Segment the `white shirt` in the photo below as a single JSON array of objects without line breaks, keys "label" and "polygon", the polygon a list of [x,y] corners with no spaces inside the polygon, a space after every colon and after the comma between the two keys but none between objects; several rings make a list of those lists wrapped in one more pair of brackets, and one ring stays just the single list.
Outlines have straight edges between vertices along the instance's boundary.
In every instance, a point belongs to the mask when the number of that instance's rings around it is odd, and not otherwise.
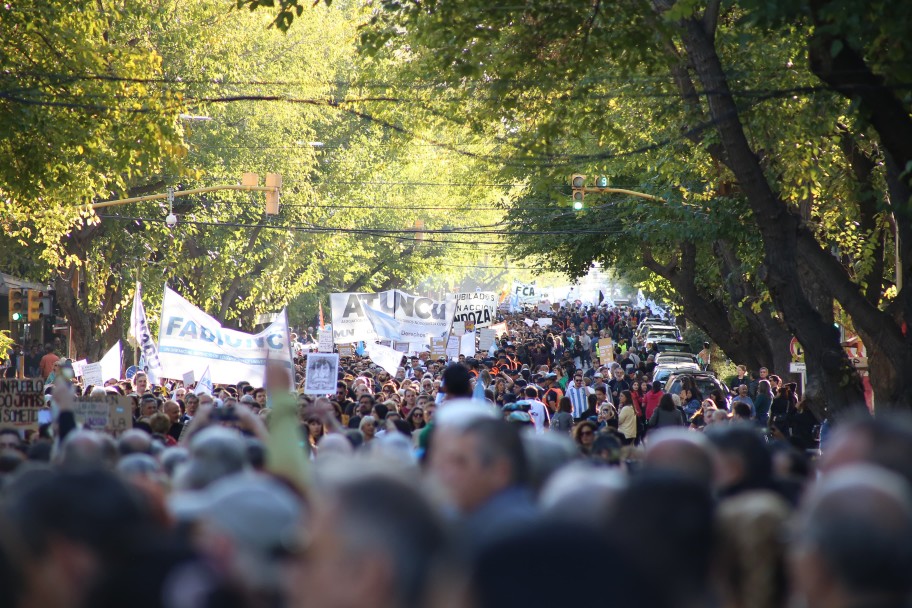
[{"label": "white shirt", "polygon": [[545,405],[541,402],[537,400],[528,400],[530,404],[529,414],[535,426],[535,430],[537,434],[541,434],[545,432],[545,421],[550,420]]}]

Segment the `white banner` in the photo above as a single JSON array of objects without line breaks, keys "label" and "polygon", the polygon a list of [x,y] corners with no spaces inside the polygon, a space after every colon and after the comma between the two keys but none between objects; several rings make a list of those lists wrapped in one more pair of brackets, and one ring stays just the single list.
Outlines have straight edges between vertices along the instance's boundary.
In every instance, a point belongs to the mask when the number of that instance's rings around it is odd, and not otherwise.
[{"label": "white banner", "polygon": [[522,303],[537,302],[539,298],[540,294],[535,284],[527,284],[514,280],[511,291],[511,295],[516,299],[518,303]]},{"label": "white banner", "polygon": [[289,333],[285,311],[280,312],[277,320],[258,334],[250,334],[221,327],[220,323],[166,286],[163,303],[159,337],[159,354],[165,378],[181,379],[188,370],[193,370],[201,379],[205,369],[210,368],[212,383],[235,384],[243,379],[259,387],[264,383],[266,358],[286,365],[291,375],[293,368],[289,346]]},{"label": "white banner", "polygon": [[384,336],[389,339],[423,343],[433,337],[444,337],[449,333],[454,314],[456,303],[451,294],[442,302],[429,298],[412,295],[398,290],[391,290],[378,293],[339,293],[330,295],[334,343],[343,344],[361,341],[375,343],[378,337],[370,318],[363,308],[368,307],[380,314],[373,316],[381,321],[390,317],[396,321],[395,325],[386,323],[387,331],[398,331],[398,337]]},{"label": "white banner", "polygon": [[455,294],[456,305],[454,321],[464,321],[469,328],[473,325],[476,329],[490,326],[496,319],[497,295],[493,292],[463,292]]},{"label": "white banner", "polygon": [[150,384],[159,384],[159,380],[162,376],[162,368],[158,353],[158,349],[150,331],[141,296],[141,283],[137,281],[128,334],[129,341],[140,350],[144,359]]}]

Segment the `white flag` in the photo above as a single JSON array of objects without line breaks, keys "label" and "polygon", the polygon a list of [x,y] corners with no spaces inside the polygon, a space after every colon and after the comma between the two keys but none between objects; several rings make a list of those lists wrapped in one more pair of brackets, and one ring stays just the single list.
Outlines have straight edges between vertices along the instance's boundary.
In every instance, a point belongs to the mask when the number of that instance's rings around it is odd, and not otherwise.
[{"label": "white flag", "polygon": [[214,389],[213,384],[211,379],[210,368],[207,366],[202,376],[196,385],[195,394],[199,395],[204,393],[209,395],[213,395]]},{"label": "white flag", "polygon": [[158,352],[158,347],[151,334],[141,297],[141,283],[137,282],[128,334],[128,339],[132,344],[140,349],[147,370],[149,379],[152,384],[159,384],[159,379],[163,376],[161,363]]},{"label": "white flag", "polygon": [[371,360],[377,365],[392,376],[395,376],[402,360],[403,353],[392,348],[384,346],[380,344],[369,344],[367,346],[367,353]]},{"label": "white flag", "polygon": [[102,376],[102,383],[112,379],[119,380],[122,376],[121,372],[122,366],[122,353],[120,339],[116,344],[103,356],[99,362]]}]

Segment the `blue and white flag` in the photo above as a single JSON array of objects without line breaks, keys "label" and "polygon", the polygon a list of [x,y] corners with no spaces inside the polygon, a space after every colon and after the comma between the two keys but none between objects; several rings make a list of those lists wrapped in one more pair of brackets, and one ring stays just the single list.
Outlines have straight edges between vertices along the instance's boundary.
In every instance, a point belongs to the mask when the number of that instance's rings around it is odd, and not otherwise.
[{"label": "blue and white flag", "polygon": [[163,375],[162,365],[159,356],[158,347],[152,336],[148,323],[141,296],[141,283],[137,282],[130,319],[130,326],[128,332],[128,338],[130,342],[140,349],[141,357],[139,365],[141,369],[146,368],[148,377],[152,384],[158,384]]},{"label": "blue and white flag", "polygon": [[392,315],[390,315],[366,305],[361,306],[365,314],[369,320],[376,334],[381,338],[399,341],[403,340],[400,322]]},{"label": "blue and white flag", "polygon": [[198,395],[205,393],[206,394],[213,395],[214,390],[209,367],[207,366],[196,386],[194,393]]}]

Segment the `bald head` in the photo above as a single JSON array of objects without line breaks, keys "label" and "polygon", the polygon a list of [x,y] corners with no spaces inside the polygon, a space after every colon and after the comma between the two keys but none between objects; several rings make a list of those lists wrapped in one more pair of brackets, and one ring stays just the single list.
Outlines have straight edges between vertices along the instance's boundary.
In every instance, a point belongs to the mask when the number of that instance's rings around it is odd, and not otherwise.
[{"label": "bald head", "polygon": [[713,462],[710,444],[702,434],[692,432],[681,429],[665,428],[650,433],[648,445],[644,461],[645,467],[653,470],[668,471],[685,475],[709,486],[713,481]]}]

